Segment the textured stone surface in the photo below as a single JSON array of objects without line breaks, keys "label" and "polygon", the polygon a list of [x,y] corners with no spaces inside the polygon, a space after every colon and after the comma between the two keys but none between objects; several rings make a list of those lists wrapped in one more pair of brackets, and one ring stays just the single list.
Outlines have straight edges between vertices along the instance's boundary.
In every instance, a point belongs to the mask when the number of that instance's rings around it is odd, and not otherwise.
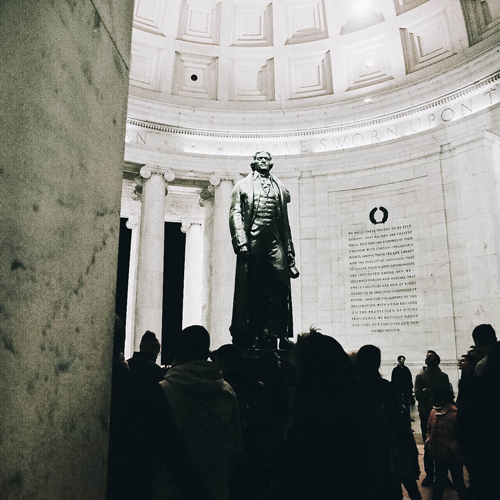
[{"label": "textured stone surface", "polygon": [[97,1],[98,12],[91,1],[29,2],[3,0],[0,15],[1,74],[0,209],[1,216],[0,253],[2,285],[0,289],[0,359],[1,373],[0,488],[2,498],[68,499],[73,498],[105,498],[114,299],[124,127],[128,79],[127,59],[133,1]]}]

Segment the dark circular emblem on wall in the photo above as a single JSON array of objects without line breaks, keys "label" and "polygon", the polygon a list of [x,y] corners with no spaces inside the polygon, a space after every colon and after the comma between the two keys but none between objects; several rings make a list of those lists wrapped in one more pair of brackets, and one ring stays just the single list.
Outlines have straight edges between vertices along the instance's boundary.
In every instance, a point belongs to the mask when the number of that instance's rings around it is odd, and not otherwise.
[{"label": "dark circular emblem on wall", "polygon": [[[376,207],[372,209],[369,215],[369,218],[373,225],[374,224],[384,224],[388,219],[388,210],[385,208],[381,206],[382,207]],[[376,220],[375,215],[379,209],[382,213],[382,219],[380,220]]]}]

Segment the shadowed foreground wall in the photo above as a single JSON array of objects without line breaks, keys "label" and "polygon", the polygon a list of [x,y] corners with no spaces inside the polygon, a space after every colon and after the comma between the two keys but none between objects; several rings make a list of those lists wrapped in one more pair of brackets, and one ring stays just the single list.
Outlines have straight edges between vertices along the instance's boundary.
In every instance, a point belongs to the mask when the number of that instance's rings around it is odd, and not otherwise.
[{"label": "shadowed foreground wall", "polygon": [[0,123],[0,258],[1,267],[0,312],[0,495],[3,499],[28,498],[47,499],[105,499],[114,301],[125,119],[133,0],[102,0],[63,2],[3,0],[0,7],[0,55],[2,71],[0,77],[2,119]]}]

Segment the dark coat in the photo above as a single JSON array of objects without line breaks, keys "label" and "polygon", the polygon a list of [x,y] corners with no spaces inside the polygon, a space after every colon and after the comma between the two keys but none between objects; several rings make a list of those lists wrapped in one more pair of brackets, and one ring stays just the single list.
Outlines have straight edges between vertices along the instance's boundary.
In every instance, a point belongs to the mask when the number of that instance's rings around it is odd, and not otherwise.
[{"label": "dark coat", "polygon": [[388,463],[379,459],[379,455],[382,444],[381,434],[369,407],[365,402],[356,384],[332,383],[300,376],[297,381],[297,389],[292,416],[292,421],[287,440],[284,462],[276,480],[273,490],[265,500],[321,500],[332,498],[355,500],[386,500],[390,497],[388,491],[390,487]]},{"label": "dark coat", "polygon": [[412,376],[410,371],[408,367],[402,365],[402,367],[398,364],[392,371],[391,378],[391,382],[394,388],[398,393],[407,394],[411,395],[413,391],[413,385]]},{"label": "dark coat", "polygon": [[428,417],[432,409],[432,404],[431,400],[432,396],[432,390],[439,386],[449,388],[452,392],[452,387],[449,381],[449,377],[446,373],[442,372],[440,368],[437,367],[431,371],[427,368],[420,371],[415,380],[415,396],[418,402],[418,408],[419,416],[424,417]]},{"label": "dark coat", "polygon": [[[233,247],[237,255],[240,248],[245,245],[249,246],[249,238],[250,230],[255,219],[256,212],[261,194],[260,183],[258,189],[254,189],[254,176],[259,174],[252,173],[235,184],[232,194],[232,200],[229,217],[229,223]],[[238,254],[236,269],[231,332],[234,343],[246,348],[253,342],[249,328],[249,309],[248,264],[245,258]],[[277,204],[278,214],[276,226],[279,234],[279,239],[282,245],[282,251],[288,269],[295,266],[295,255],[289,223],[287,205],[291,201],[289,192],[279,179],[274,176],[270,175],[271,181],[278,196]],[[291,292],[289,285],[287,300],[288,304],[287,337],[293,337],[293,331]]]}]

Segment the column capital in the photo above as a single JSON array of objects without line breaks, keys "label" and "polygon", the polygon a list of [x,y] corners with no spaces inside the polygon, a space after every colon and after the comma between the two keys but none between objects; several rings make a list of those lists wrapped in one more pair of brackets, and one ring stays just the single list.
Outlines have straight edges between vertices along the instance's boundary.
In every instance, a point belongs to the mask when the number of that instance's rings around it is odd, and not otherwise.
[{"label": "column capital", "polygon": [[140,177],[144,179],[148,179],[154,174],[163,176],[166,182],[172,182],[175,178],[175,172],[170,168],[165,169],[159,166],[147,165],[143,165],[140,170]]},{"label": "column capital", "polygon": [[222,181],[230,181],[234,183],[235,183],[242,178],[241,177],[238,173],[237,175],[227,173],[223,174],[219,174],[213,173],[209,178],[210,185],[215,186],[219,186]]},{"label": "column capital", "polygon": [[181,225],[181,232],[185,233],[186,234],[191,227],[195,225],[201,226],[202,222],[198,220],[194,219],[193,220],[187,219],[183,219]]},{"label": "column capital", "polygon": [[126,223],[126,226],[127,228],[132,230],[136,228],[139,222],[140,218],[139,214],[131,214],[128,219]]},{"label": "column capital", "polygon": [[144,182],[148,179],[153,175],[160,175],[164,178],[165,182],[165,197],[168,193],[168,182],[172,182],[175,178],[175,173],[171,168],[165,169],[158,166],[145,165],[141,167],[139,175],[135,177],[134,181],[136,184],[132,197],[135,201],[142,201],[142,197]]}]

